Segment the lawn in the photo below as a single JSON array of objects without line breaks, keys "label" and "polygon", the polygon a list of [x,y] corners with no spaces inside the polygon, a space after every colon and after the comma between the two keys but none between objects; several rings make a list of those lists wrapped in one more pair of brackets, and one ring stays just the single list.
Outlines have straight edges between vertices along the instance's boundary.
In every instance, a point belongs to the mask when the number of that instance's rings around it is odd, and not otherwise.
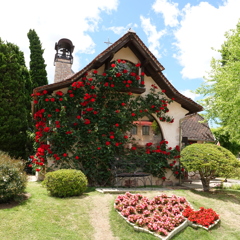
[{"label": "lawn", "polygon": [[[0,239],[4,240],[47,239],[51,239],[96,240],[145,240],[158,239],[153,236],[143,233],[138,233],[121,218],[113,208],[113,202],[117,195],[111,194],[102,194],[90,189],[80,197],[75,197],[63,199],[56,198],[49,196],[45,188],[43,188],[39,182],[29,182],[26,190],[31,196],[16,207],[7,208],[0,205],[0,217],[1,221],[0,228]],[[209,193],[199,192],[191,190],[171,190],[164,192],[170,195],[174,194],[176,195],[186,197],[196,210],[201,206],[208,208],[212,208],[220,215],[221,223],[208,232],[201,229],[193,229],[189,227],[174,237],[173,240],[193,240],[191,239],[210,240],[240,240],[240,230],[239,226],[240,218],[240,190],[234,190],[224,189]],[[154,196],[163,193],[158,191],[150,192],[141,193],[150,198]]]}]

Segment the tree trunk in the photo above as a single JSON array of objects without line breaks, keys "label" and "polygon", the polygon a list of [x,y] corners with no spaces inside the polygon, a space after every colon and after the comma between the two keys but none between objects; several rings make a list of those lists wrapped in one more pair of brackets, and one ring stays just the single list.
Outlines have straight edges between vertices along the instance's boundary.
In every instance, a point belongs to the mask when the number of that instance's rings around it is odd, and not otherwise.
[{"label": "tree trunk", "polygon": [[206,178],[201,178],[203,189],[204,192],[208,192],[210,189],[210,179]]}]

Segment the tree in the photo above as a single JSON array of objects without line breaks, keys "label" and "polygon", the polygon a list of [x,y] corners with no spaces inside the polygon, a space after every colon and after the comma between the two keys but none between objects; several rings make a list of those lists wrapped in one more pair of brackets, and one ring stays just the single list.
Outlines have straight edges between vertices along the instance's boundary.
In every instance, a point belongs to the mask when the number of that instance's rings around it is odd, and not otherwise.
[{"label": "tree", "polygon": [[205,109],[207,113],[205,117],[214,121],[224,128],[224,131],[229,133],[230,141],[232,141],[240,144],[240,119],[239,115],[240,97],[240,93],[239,89],[240,83],[240,37],[240,21],[235,30],[231,30],[225,34],[226,40],[219,51],[221,53],[222,59],[213,59],[211,63],[211,70],[208,76],[205,80],[201,87],[196,90],[196,93],[203,94],[205,98],[201,102]]},{"label": "tree", "polygon": [[227,149],[233,153],[237,158],[240,152],[240,144],[239,144],[234,141],[230,142],[229,137],[229,133],[227,132],[225,132],[223,127],[218,127],[220,128],[211,129],[216,139],[221,145],[223,147]]},{"label": "tree", "polygon": [[209,191],[210,180],[214,179],[217,176],[221,176],[227,178],[231,173],[235,171],[236,168],[240,166],[239,162],[233,154],[228,150],[220,146],[212,144],[192,144],[184,148],[181,153],[181,162],[186,168],[189,172],[199,172],[204,191]]},{"label": "tree", "polygon": [[27,134],[26,134],[30,117],[30,113],[29,109],[30,103],[29,93],[27,87],[30,83],[30,77],[27,69],[24,62],[24,56],[17,46],[11,43],[5,43],[0,38],[0,149],[3,151],[8,152],[11,157],[17,157],[26,158],[27,157],[26,148]]},{"label": "tree", "polygon": [[32,82],[32,89],[33,89],[40,86],[47,85],[48,83],[47,77],[47,73],[45,69],[46,67],[45,61],[43,57],[44,49],[43,51],[42,46],[38,36],[34,29],[30,29],[27,35],[29,39],[30,45],[30,74]]}]

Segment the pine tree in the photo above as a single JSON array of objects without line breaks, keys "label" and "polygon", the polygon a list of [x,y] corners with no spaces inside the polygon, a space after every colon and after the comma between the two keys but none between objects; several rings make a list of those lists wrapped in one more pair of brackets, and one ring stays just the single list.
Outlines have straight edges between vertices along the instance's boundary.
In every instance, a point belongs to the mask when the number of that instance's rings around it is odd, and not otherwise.
[{"label": "pine tree", "polygon": [[26,132],[28,128],[28,125],[30,117],[30,113],[29,109],[30,105],[29,90],[28,88],[31,86],[30,77],[27,69],[25,65],[23,53],[19,50],[18,46],[11,43],[6,43],[0,39],[0,150],[8,152],[10,156],[18,158],[20,157],[26,159],[27,155],[26,150],[27,136]]},{"label": "pine tree", "polygon": [[43,51],[42,46],[38,36],[35,30],[30,29],[27,35],[29,39],[30,44],[29,49],[30,47],[30,74],[32,82],[32,89],[33,89],[39,86],[47,85],[48,83],[47,77],[46,66],[45,61],[43,57],[44,49]]}]

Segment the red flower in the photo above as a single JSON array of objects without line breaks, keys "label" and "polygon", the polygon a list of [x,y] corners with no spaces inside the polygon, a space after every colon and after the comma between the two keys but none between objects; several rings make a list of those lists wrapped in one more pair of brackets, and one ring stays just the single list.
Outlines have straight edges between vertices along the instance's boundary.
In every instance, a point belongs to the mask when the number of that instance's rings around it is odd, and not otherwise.
[{"label": "red flower", "polygon": [[78,119],[81,119],[81,116],[79,115],[75,117]]},{"label": "red flower", "polygon": [[146,83],[143,81],[142,80],[140,84],[143,85]]},{"label": "red flower", "polygon": [[60,112],[60,110],[59,109],[55,109],[56,112]]},{"label": "red flower", "polygon": [[68,96],[73,97],[74,97],[74,93],[73,95],[72,93]]},{"label": "red flower", "polygon": [[128,139],[128,136],[126,135],[123,136],[125,137],[123,138]]},{"label": "red flower", "polygon": [[131,113],[131,116],[135,116],[136,114],[135,113]]},{"label": "red flower", "polygon": [[141,66],[141,63],[138,63],[134,66],[139,67]]},{"label": "red flower", "polygon": [[88,119],[83,120],[85,121],[84,124],[90,124],[92,122]]},{"label": "red flower", "polygon": [[117,123],[114,125],[117,127],[119,127],[119,124]]},{"label": "red flower", "polygon": [[150,142],[145,145],[148,147],[150,147],[153,143]]},{"label": "red flower", "polygon": [[40,170],[42,170],[37,168],[36,171],[39,172]]},{"label": "red flower", "polygon": [[111,64],[111,67],[115,68],[113,67],[117,66],[115,64]]},{"label": "red flower", "polygon": [[29,164],[28,167],[32,168],[32,164]]},{"label": "red flower", "polygon": [[109,141],[105,141],[107,142],[105,143],[107,146],[111,144]]},{"label": "red flower", "polygon": [[99,72],[96,70],[94,70],[93,73],[96,74]]},{"label": "red flower", "polygon": [[130,149],[134,150],[138,149],[134,146]]},{"label": "red flower", "polygon": [[115,138],[112,134],[110,137],[110,139],[114,139]]},{"label": "red flower", "polygon": [[44,130],[44,132],[49,132],[50,131],[50,127],[45,127]]},{"label": "red flower", "polygon": [[165,91],[167,90],[162,90],[163,93],[167,92]]},{"label": "red flower", "polygon": [[164,176],[163,175],[162,180],[166,180],[166,177]]},{"label": "red flower", "polygon": [[122,106],[125,106],[127,104],[125,103],[121,103]]},{"label": "red flower", "polygon": [[91,86],[91,89],[94,89],[95,87],[96,86]]},{"label": "red flower", "polygon": [[63,157],[67,157],[68,155],[69,154],[65,153],[64,152]]},{"label": "red flower", "polygon": [[79,157],[80,156],[75,156],[75,160],[76,158],[78,161]]},{"label": "red flower", "polygon": [[104,73],[101,75],[105,76],[108,74]]},{"label": "red flower", "polygon": [[96,148],[99,150],[102,148],[100,147]]},{"label": "red flower", "polygon": [[63,96],[63,92],[62,91],[58,91],[57,93],[56,91],[56,95]]}]

